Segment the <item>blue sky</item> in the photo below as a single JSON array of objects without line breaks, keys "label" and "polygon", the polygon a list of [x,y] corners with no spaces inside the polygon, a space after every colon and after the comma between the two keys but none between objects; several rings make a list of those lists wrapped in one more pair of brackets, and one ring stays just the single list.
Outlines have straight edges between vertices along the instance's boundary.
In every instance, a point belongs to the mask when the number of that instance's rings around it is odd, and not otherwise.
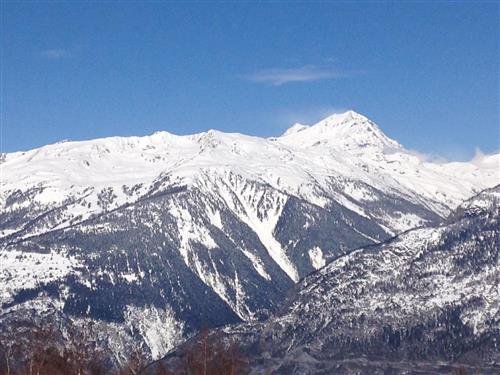
[{"label": "blue sky", "polygon": [[458,160],[472,157],[478,148],[487,153],[499,150],[499,6],[497,2],[358,2],[305,4],[288,2],[260,3],[69,2],[2,2],[2,84],[1,117],[3,151],[23,150],[64,139],[80,140],[113,135],[143,135],[159,130],[185,134],[214,129],[264,136],[278,135],[294,122],[312,123],[333,112],[352,108],[376,121],[386,133],[409,148]]}]

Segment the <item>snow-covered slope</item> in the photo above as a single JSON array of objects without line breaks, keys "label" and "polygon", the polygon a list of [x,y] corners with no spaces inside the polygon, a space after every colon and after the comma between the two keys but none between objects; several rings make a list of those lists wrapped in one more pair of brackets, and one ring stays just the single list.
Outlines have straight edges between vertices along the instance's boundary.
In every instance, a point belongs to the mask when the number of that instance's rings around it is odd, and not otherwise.
[{"label": "snow-covered slope", "polygon": [[[3,155],[0,202],[3,212],[20,211],[26,206],[44,206],[68,204],[65,214],[53,223],[22,230],[24,222],[2,222],[0,236],[16,233],[26,236],[69,225],[79,219],[133,202],[150,191],[159,177],[167,175],[179,185],[203,186],[206,174],[224,177],[230,172],[249,180],[267,184],[273,188],[321,206],[327,205],[332,199],[365,216],[374,215],[365,206],[365,202],[377,201],[376,189],[385,194],[393,194],[430,209],[441,215],[445,215],[463,200],[480,190],[496,184],[500,179],[500,155],[493,155],[471,163],[435,163],[423,161],[383,134],[379,127],[362,115],[351,111],[341,114],[333,115],[313,126],[295,125],[281,137],[265,139],[237,134],[227,134],[212,130],[204,133],[187,136],[178,136],[165,132],[158,132],[150,136],[122,138],[117,137],[78,142],[64,142],[46,146],[34,150]],[[394,217],[380,217],[390,232],[407,229],[418,223],[418,218],[396,221]],[[8,204],[15,199],[17,204]]]},{"label": "snow-covered slope", "polygon": [[[237,340],[250,357],[255,373],[290,374],[355,374],[416,373],[437,374],[463,371],[467,373],[496,374],[500,368],[498,341],[500,337],[500,295],[498,287],[498,258],[500,246],[500,185],[482,193],[460,206],[443,225],[409,231],[381,244],[360,249],[339,258],[301,281],[290,295],[281,312],[265,322],[241,324],[214,332],[215,336]],[[189,342],[172,355],[171,363],[189,347]]]},{"label": "snow-covered slope", "polygon": [[[188,334],[203,326],[263,318],[278,307],[288,289],[301,278],[335,258],[356,248],[378,242],[407,229],[438,222],[463,200],[482,189],[500,183],[499,154],[469,163],[435,163],[423,161],[383,134],[375,124],[362,115],[351,111],[334,115],[312,126],[295,125],[280,137],[268,139],[213,131],[187,136],[159,132],[147,137],[109,138],[78,142],[63,142],[28,151],[0,155],[0,273],[0,304],[4,312],[31,306],[40,298],[50,298],[67,316],[96,319],[114,324],[126,324],[130,311],[169,316],[183,326],[183,334]],[[144,339],[153,353],[162,352],[150,339]]]}]

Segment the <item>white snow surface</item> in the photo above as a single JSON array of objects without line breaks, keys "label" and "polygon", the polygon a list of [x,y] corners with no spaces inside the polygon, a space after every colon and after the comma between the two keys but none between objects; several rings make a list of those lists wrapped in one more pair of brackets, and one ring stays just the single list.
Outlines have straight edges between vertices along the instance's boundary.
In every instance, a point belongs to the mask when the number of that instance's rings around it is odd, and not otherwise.
[{"label": "white snow surface", "polygon": [[134,329],[140,332],[150,350],[152,358],[156,360],[160,358],[170,351],[177,344],[182,341],[184,328],[184,323],[176,320],[172,308],[168,305],[163,309],[152,306],[140,307],[128,305],[125,314],[125,324],[130,330]]},{"label": "white snow surface", "polygon": [[[0,194],[0,206],[5,206],[7,194],[15,189],[44,188],[32,198],[41,205],[61,202],[65,197],[89,195],[90,211],[102,209],[91,203],[91,197],[108,188],[116,195],[113,207],[133,200],[141,191],[128,195],[124,193],[123,186],[132,187],[136,185],[148,186],[161,174],[169,173],[181,183],[192,184],[206,169],[215,174],[229,170],[252,180],[263,181],[281,190],[313,200],[315,194],[307,188],[313,182],[323,184],[332,176],[343,176],[369,184],[384,191],[395,189],[413,195],[417,193],[430,201],[442,212],[454,207],[477,191],[500,183],[500,154],[486,156],[467,162],[436,163],[424,161],[384,134],[375,123],[355,112],[349,111],[342,114],[335,114],[311,126],[295,125],[281,137],[267,139],[235,133],[225,133],[214,130],[192,135],[180,136],[163,131],[142,137],[112,137],[87,141],[58,143],[23,152],[6,153],[1,167]],[[347,192],[356,199],[370,199],[363,190],[353,191],[350,187]]]},{"label": "white snow surface", "polygon": [[317,270],[324,266],[326,264],[326,260],[324,258],[322,249],[316,246],[308,251],[312,266]]},{"label": "white snow surface", "polygon": [[15,250],[0,252],[0,305],[10,302],[13,296],[21,289],[34,288],[40,284],[51,282],[63,278],[79,266],[79,262],[75,257],[67,255],[65,251],[51,251],[47,253],[27,252]]}]

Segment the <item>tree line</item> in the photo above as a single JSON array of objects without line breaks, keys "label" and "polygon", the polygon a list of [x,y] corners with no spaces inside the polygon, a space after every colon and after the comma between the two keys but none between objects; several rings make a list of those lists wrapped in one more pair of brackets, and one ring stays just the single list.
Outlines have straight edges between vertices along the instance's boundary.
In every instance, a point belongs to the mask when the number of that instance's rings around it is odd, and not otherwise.
[{"label": "tree line", "polygon": [[95,340],[94,328],[91,323],[87,326],[73,327],[65,327],[64,332],[51,324],[27,326],[4,329],[0,334],[0,375],[244,375],[248,374],[246,358],[242,354],[237,344],[223,344],[209,335],[208,330],[204,330],[192,340],[188,350],[184,350],[182,355],[173,361],[157,361],[152,363],[141,349],[131,350],[127,359],[122,361],[118,364],[111,360],[111,353],[107,353]]}]

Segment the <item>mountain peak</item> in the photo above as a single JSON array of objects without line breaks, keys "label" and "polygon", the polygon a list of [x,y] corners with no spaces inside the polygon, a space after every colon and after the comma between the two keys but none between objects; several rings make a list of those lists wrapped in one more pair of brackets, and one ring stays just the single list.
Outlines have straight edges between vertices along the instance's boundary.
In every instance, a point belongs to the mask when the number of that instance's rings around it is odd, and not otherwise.
[{"label": "mountain peak", "polygon": [[360,122],[371,121],[367,117],[359,113],[352,110],[347,111],[342,113],[335,113],[320,121],[318,124],[322,123],[326,123],[330,125],[340,124],[348,122]]},{"label": "mountain peak", "polygon": [[354,151],[368,148],[382,150],[401,147],[397,142],[387,137],[377,125],[366,117],[352,110],[346,112],[333,114],[311,126],[296,124],[286,131],[282,137],[285,137],[286,143],[290,143],[302,147],[316,147],[322,144],[328,147],[332,146],[346,150]]},{"label": "mountain peak", "polygon": [[[356,123],[369,122],[370,120],[366,117],[361,114],[356,112],[352,110],[347,111],[342,113],[335,113],[325,118],[318,122],[312,126],[319,125],[324,125],[331,126],[340,125],[346,123]],[[302,131],[311,127],[310,125],[306,125],[298,122],[294,124],[283,133],[282,136],[288,136]]]}]

